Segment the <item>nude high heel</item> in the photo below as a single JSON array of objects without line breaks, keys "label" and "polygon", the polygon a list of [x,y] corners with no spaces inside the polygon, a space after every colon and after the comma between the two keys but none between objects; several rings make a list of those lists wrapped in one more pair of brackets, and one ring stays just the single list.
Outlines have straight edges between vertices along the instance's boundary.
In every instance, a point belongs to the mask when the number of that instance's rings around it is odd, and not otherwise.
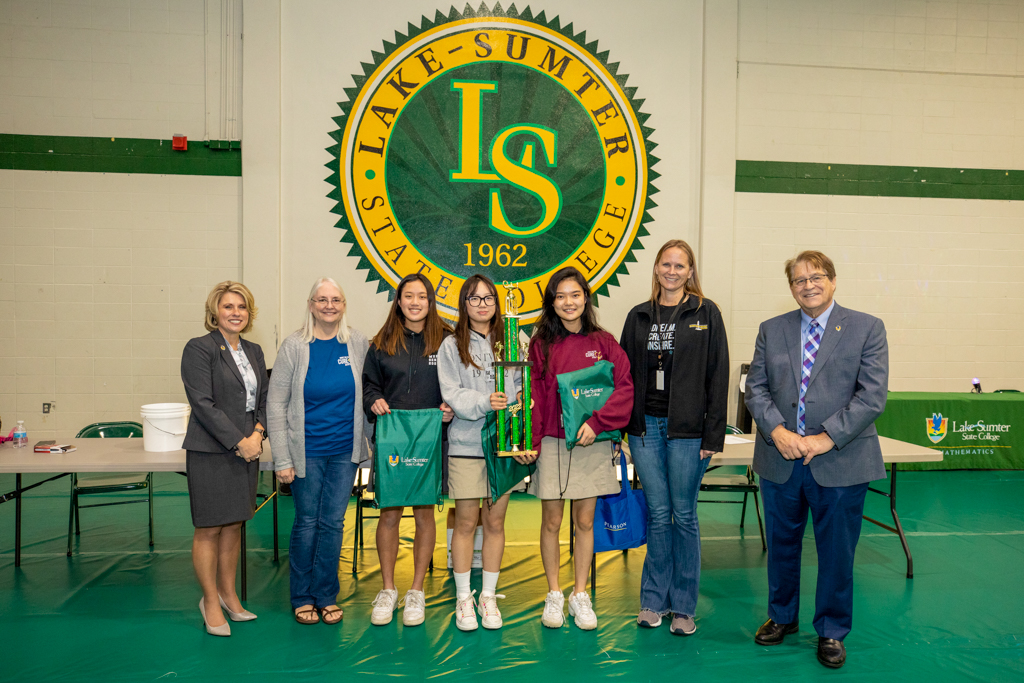
[{"label": "nude high heel", "polygon": [[244,609],[240,612],[232,612],[228,607],[222,597],[218,595],[221,607],[227,614],[230,620],[236,622],[241,622],[256,620],[258,616]]},{"label": "nude high heel", "polygon": [[206,619],[204,602],[204,598],[201,598],[199,602],[199,609],[202,615],[205,627],[208,634],[216,636],[221,636],[226,637],[231,635],[230,626],[227,622],[220,626],[214,627],[210,626]]}]

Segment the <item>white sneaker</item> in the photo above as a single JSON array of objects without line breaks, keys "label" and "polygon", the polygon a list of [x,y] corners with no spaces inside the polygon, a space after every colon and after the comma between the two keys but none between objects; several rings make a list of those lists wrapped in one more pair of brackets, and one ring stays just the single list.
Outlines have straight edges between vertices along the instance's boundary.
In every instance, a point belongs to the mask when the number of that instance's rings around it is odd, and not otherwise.
[{"label": "white sneaker", "polygon": [[589,594],[582,592],[570,595],[568,611],[570,616],[574,616],[574,620],[577,627],[583,630],[594,630],[597,626],[597,618],[592,606],[591,600]]},{"label": "white sneaker", "polygon": [[397,590],[393,589],[381,589],[372,604],[373,608],[371,615],[371,624],[379,626],[391,623],[397,600]]},{"label": "white sneaker", "polygon": [[497,605],[497,599],[504,599],[505,595],[500,594],[481,595],[478,607],[481,618],[481,622],[484,628],[492,630],[501,628],[503,623],[500,611]]},{"label": "white sneaker", "polygon": [[565,599],[563,594],[559,591],[549,591],[546,596],[542,620],[543,625],[550,628],[559,628],[563,626],[564,622],[564,618],[563,611]]},{"label": "white sneaker", "polygon": [[415,626],[423,623],[425,614],[425,599],[423,591],[410,589],[406,594],[402,601],[404,605],[403,614],[403,624],[406,626]]},{"label": "white sneaker", "polygon": [[455,615],[456,617],[456,627],[462,631],[472,631],[478,628],[475,610],[475,601],[474,596],[476,592],[474,589],[469,595],[462,599],[457,599]]}]

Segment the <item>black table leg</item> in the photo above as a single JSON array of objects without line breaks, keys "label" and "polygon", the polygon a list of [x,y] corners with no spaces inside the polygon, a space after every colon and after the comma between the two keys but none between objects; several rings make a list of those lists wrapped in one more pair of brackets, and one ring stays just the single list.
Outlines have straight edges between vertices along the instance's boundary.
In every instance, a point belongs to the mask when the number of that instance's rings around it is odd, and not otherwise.
[{"label": "black table leg", "polygon": [[15,568],[20,567],[21,553],[21,528],[22,506],[22,473],[16,473],[16,483],[15,494],[16,498],[15,531]]},{"label": "black table leg", "polygon": [[241,568],[241,600],[247,600],[247,579],[246,556],[246,524],[244,521],[241,526],[240,533],[241,546],[240,550]]},{"label": "black table leg", "polygon": [[907,559],[907,578],[913,578],[913,559],[896,508],[896,491],[897,465],[894,461],[891,465],[890,481],[891,479],[890,496],[890,508],[893,520]]},{"label": "black table leg", "polygon": [[868,490],[890,498],[890,510],[895,526],[890,526],[865,515],[862,517],[866,520],[878,526],[898,535],[907,559],[907,578],[913,578],[913,561],[910,549],[896,509],[896,493],[897,463],[890,463],[890,490],[888,493],[869,487]]}]

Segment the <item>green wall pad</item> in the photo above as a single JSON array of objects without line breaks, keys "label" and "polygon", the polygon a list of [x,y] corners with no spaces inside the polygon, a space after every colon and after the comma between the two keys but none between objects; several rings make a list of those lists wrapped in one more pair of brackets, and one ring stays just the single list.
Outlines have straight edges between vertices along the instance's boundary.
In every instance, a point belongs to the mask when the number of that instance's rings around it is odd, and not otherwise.
[{"label": "green wall pad", "polygon": [[132,173],[223,176],[241,176],[241,151],[239,142],[190,140],[187,151],[172,151],[171,140],[20,135],[2,134],[0,138],[0,169],[109,173]]},{"label": "green wall pad", "polygon": [[[293,512],[292,498],[281,498],[281,558],[273,562],[270,506],[248,523],[248,608],[259,616],[255,622],[233,624],[230,639],[207,636],[197,608],[200,596],[189,554],[192,531],[184,477],[156,473],[155,550],[149,550],[145,506],[119,506],[83,510],[73,558],[66,557],[68,491],[66,479],[39,487],[25,496],[22,568],[13,568],[13,502],[0,506],[0,681],[100,681],[107,683],[150,681],[438,681],[462,683],[689,682],[818,681],[932,683],[1024,681],[1024,589],[1020,583],[1024,554],[1024,471],[900,472],[898,506],[915,560],[915,578],[907,580],[905,558],[896,535],[865,523],[854,566],[854,628],[846,640],[849,661],[836,673],[817,663],[812,623],[817,557],[810,532],[804,542],[800,631],[775,647],[756,647],[752,635],[766,618],[767,578],[753,505],[748,506],[745,532],[739,528],[740,505],[699,504],[702,539],[702,569],[695,635],[671,636],[666,622],[658,629],[639,629],[636,624],[644,549],[598,554],[597,631],[545,628],[540,621],[546,586],[538,549],[540,502],[515,493],[506,522],[507,543],[498,588],[504,628],[461,633],[454,626],[455,588],[445,564],[445,511],[438,512],[435,569],[425,577],[426,621],[420,627],[404,628],[399,609],[391,625],[370,625],[371,603],[382,584],[374,546],[375,521],[369,519],[356,577],[351,574],[354,506],[347,513],[338,602],[346,612],[340,626],[295,624],[290,610],[287,547]],[[412,519],[403,521],[396,575],[400,596],[411,586]],[[568,593],[572,576],[567,508],[562,527],[561,588]],[[888,517],[888,500],[869,493],[866,512],[879,520]],[[0,475],[0,494],[14,489],[14,475]],[[480,590],[480,571],[473,570],[472,588]],[[26,485],[41,480],[44,475],[26,475]]]},{"label": "green wall pad", "polygon": [[1024,171],[1017,170],[835,164],[739,160],[736,164],[735,192],[939,198],[999,200],[1024,200]]}]

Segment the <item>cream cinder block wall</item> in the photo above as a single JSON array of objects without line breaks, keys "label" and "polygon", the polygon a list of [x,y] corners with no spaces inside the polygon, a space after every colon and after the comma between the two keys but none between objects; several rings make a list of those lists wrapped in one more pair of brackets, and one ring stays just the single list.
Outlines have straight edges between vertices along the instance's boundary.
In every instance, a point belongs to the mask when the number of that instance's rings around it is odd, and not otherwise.
[{"label": "cream cinder block wall", "polygon": [[[835,3],[740,0],[737,99],[737,158],[746,160],[1003,169],[1024,168],[1024,91],[1019,77],[1024,71],[1024,5],[1019,2],[955,2]],[[783,261],[802,248],[820,248],[835,259],[839,277],[838,302],[881,316],[890,334],[890,390],[966,391],[976,375],[987,389],[1024,387],[1021,338],[1024,318],[1024,204],[999,201],[735,193],[736,214],[731,330],[734,359],[749,360],[759,321],[794,308],[781,268]]]},{"label": "cream cinder block wall", "polygon": [[0,3],[0,132],[35,135],[106,136],[168,139],[176,132],[201,141],[205,131],[205,0],[135,0],[120,2],[22,0]]},{"label": "cream cinder block wall", "polygon": [[[0,343],[0,411],[6,431],[16,419],[25,419],[32,438],[68,438],[91,421],[137,419],[139,406],[148,403],[185,400],[180,378],[180,356],[186,340],[204,333],[202,319],[206,295],[214,283],[239,277],[239,178],[41,172],[0,170]],[[42,402],[56,402],[54,413],[42,415]]]},{"label": "cream cinder block wall", "polygon": [[[146,403],[185,400],[179,370],[181,350],[188,339],[204,333],[202,318],[206,295],[215,282],[241,278],[241,179],[236,177],[174,176],[0,170],[0,412],[5,436],[19,418],[25,420],[31,438],[71,438],[83,425],[102,420],[139,420],[139,406]],[[206,44],[204,19],[207,5],[203,0],[135,0],[120,2],[65,2],[32,0],[0,3],[0,133],[30,135],[170,138],[173,133],[186,133],[193,144],[202,144],[206,122]],[[56,404],[52,414],[42,415],[43,402]]]},{"label": "cream cinder block wall", "polygon": [[980,377],[984,389],[1024,388],[1024,237],[1024,206],[1019,202],[769,194],[738,194],[736,218],[736,270],[731,331],[733,356],[750,359],[759,323],[768,316],[795,308],[782,269],[783,262],[804,247],[819,248],[832,257],[838,270],[836,300],[845,306],[877,315],[886,323],[890,352],[890,391],[970,391],[972,377]]}]

